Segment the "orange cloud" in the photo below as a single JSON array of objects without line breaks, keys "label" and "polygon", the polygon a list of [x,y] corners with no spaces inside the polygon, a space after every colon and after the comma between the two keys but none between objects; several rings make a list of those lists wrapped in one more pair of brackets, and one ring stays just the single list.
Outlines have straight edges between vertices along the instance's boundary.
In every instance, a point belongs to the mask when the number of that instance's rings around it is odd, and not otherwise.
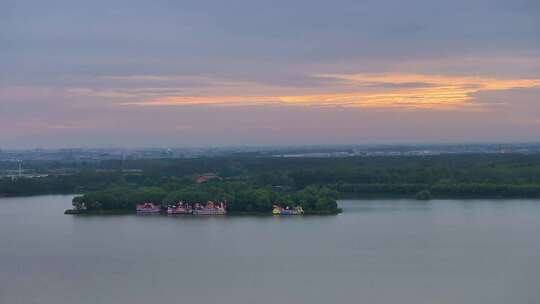
[{"label": "orange cloud", "polygon": [[349,85],[375,83],[386,84],[384,83],[393,84],[424,83],[444,87],[446,86],[475,87],[479,90],[506,90],[516,88],[525,88],[529,87],[540,86],[540,79],[502,79],[482,77],[458,76],[432,75],[416,74],[320,74],[315,77],[333,78]]},{"label": "orange cloud", "polygon": [[[153,98],[121,103],[123,105],[152,106],[217,105],[225,106],[264,105],[271,104],[305,106],[329,106],[352,107],[381,108],[432,109],[444,110],[468,107],[476,108],[482,105],[472,102],[475,94],[483,91],[506,90],[521,88],[528,88],[540,86],[540,79],[503,79],[480,77],[410,74],[320,74],[313,77],[333,80],[327,84],[334,91],[339,90],[343,92],[307,94],[302,93],[282,95],[255,94],[251,95],[235,94],[227,95],[215,94],[204,96],[158,96]],[[279,88],[270,88],[274,91],[279,91]],[[242,87],[238,86],[238,91],[242,91]],[[297,91],[303,90],[299,87]]]}]

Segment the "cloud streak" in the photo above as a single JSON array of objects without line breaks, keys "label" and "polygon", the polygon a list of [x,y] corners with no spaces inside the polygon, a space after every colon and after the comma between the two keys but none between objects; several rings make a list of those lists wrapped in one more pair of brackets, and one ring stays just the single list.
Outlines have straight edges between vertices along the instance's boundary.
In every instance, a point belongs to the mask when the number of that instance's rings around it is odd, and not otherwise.
[{"label": "cloud streak", "polygon": [[[180,94],[176,96],[157,96],[153,98],[144,98],[134,101],[123,101],[118,104],[126,106],[189,106],[198,105],[241,106],[282,105],[297,106],[338,107],[385,108],[422,109],[447,110],[467,108],[472,109],[481,107],[485,103],[475,102],[475,94],[488,91],[501,91],[524,88],[531,88],[540,86],[540,79],[527,79],[513,78],[501,79],[497,78],[443,75],[411,74],[318,74],[313,77],[330,80],[322,89],[333,89],[331,93],[302,94],[302,92],[294,94],[255,94],[207,95],[201,96]],[[134,93],[133,97],[144,97]],[[238,87],[240,93],[243,87]]]}]

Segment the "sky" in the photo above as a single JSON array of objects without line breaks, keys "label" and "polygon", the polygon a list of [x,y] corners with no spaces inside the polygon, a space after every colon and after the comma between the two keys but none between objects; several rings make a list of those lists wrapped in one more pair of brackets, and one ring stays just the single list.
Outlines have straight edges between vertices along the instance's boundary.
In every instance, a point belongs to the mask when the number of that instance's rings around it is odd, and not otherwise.
[{"label": "sky", "polygon": [[540,141],[540,0],[461,0],[445,1],[423,0],[347,0],[325,1],[316,0],[138,1],[96,0],[92,1],[56,0],[42,1],[0,0],[0,148],[127,147],[163,147],[405,143],[510,142]]}]

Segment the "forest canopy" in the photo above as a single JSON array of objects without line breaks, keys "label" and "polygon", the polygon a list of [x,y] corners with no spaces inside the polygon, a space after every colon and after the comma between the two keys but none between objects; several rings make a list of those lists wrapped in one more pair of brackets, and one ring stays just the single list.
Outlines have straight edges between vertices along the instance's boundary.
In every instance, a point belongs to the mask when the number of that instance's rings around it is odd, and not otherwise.
[{"label": "forest canopy", "polygon": [[[306,210],[320,210],[331,205],[330,200],[340,197],[362,198],[367,197],[394,197],[415,198],[420,191],[429,192],[431,198],[540,198],[540,155],[498,154],[480,154],[473,155],[405,156],[318,158],[246,157],[225,157],[182,159],[107,160],[94,162],[36,162],[28,165],[31,171],[33,165],[46,177],[26,178],[0,178],[0,196],[12,196],[63,193],[82,193],[87,200],[100,203],[102,208],[130,208],[138,202],[149,200],[165,204],[180,200],[187,202],[197,202],[211,200],[227,200],[231,209],[241,211],[268,210],[276,200],[288,204],[302,204]],[[200,184],[195,183],[197,176],[205,173],[211,173],[216,179]],[[62,175],[53,173],[62,169],[75,173]]]}]

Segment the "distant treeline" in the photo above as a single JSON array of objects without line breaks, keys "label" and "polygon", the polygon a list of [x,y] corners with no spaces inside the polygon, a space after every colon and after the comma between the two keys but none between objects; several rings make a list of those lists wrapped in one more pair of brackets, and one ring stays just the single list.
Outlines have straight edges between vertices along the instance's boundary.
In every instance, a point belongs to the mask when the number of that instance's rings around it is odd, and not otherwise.
[{"label": "distant treeline", "polygon": [[[341,195],[350,197],[385,196],[413,197],[421,191],[427,190],[435,197],[500,197],[523,198],[540,197],[540,155],[492,154],[467,155],[415,156],[328,158],[233,157],[184,159],[130,160],[111,160],[96,162],[41,162],[37,161],[26,164],[26,168],[31,170],[34,165],[41,173],[53,173],[50,177],[26,179],[0,179],[0,195],[24,195],[50,193],[84,193],[94,190],[103,190],[118,187],[129,187],[133,188],[154,187],[168,189],[166,185],[172,178],[193,180],[195,175],[207,172],[213,172],[228,183],[238,182],[247,184],[250,189],[270,189],[277,192],[294,193],[311,186],[329,188]],[[54,173],[62,170],[77,172],[77,174],[65,176],[55,176]]]},{"label": "distant treeline", "polygon": [[47,194],[63,194],[80,193],[93,190],[105,189],[111,185],[125,183],[123,176],[117,173],[103,173],[90,170],[73,175],[52,175],[44,177],[26,178],[0,178],[0,196],[21,196]]},{"label": "distant treeline", "polygon": [[540,184],[504,184],[482,183],[455,183],[433,184],[359,184],[341,183],[337,185],[336,190],[343,196],[360,198],[365,197],[387,197],[391,196],[400,197],[413,197],[420,192],[426,190],[434,197],[443,198],[540,198]]},{"label": "distant treeline", "polygon": [[[105,170],[114,171],[124,169],[139,169],[144,171],[146,175],[173,176],[191,175],[203,172],[214,172],[223,177],[281,172],[330,171],[338,170],[367,171],[374,176],[381,176],[385,178],[392,175],[398,177],[392,181],[408,181],[412,178],[429,179],[433,182],[440,178],[471,179],[485,179],[514,181],[518,178],[534,178],[535,182],[540,182],[540,155],[498,154],[477,154],[473,155],[406,156],[353,157],[333,158],[292,158],[270,157],[226,157],[179,159],[140,159],[89,161],[24,161],[23,168],[42,173],[65,169],[82,171],[87,170]],[[0,168],[17,169],[17,163],[11,162],[0,162]],[[429,175],[423,173],[434,173]]]}]

